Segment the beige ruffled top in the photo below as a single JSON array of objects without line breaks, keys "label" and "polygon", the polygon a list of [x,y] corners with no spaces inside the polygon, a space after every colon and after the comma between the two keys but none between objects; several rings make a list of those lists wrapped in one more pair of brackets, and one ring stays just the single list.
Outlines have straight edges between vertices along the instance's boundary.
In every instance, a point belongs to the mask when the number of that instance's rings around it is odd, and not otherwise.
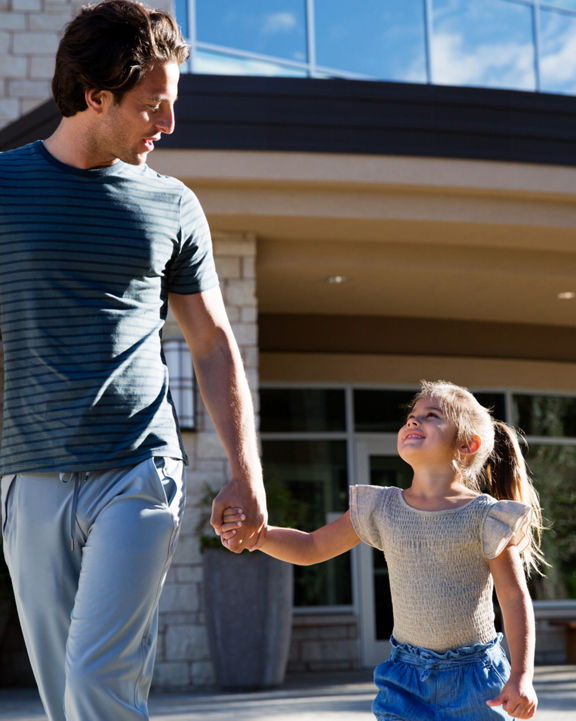
[{"label": "beige ruffled top", "polygon": [[350,488],[351,519],[357,534],[365,543],[383,551],[388,565],[394,616],[393,637],[400,642],[431,649],[440,652],[477,643],[487,643],[495,637],[493,602],[493,583],[487,560],[497,557],[512,540],[521,550],[528,542],[529,506],[513,501],[498,501],[485,493],[459,508],[428,512],[407,505],[400,488],[356,485]]}]

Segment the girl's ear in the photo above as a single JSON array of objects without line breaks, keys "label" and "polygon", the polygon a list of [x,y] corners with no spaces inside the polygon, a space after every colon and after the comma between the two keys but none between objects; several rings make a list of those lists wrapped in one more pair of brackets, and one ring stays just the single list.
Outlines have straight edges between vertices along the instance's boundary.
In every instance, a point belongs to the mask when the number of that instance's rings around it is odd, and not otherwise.
[{"label": "girl's ear", "polygon": [[478,452],[481,446],[481,438],[477,435],[473,435],[469,440],[461,445],[459,449],[460,453],[467,455],[472,455]]}]

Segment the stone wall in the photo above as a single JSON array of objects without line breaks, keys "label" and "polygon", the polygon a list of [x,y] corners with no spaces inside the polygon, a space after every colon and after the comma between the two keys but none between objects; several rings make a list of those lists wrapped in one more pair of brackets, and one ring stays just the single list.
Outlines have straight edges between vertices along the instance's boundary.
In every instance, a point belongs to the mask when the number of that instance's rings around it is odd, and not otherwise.
[{"label": "stone wall", "polygon": [[[51,95],[50,85],[54,67],[54,60],[60,36],[66,23],[70,21],[79,7],[89,3],[85,0],[0,0],[0,129],[47,100]],[[153,6],[171,10],[173,0],[155,0]]]},{"label": "stone wall", "polygon": [[[187,469],[187,504],[183,527],[174,561],[169,573],[160,604],[160,636],[154,683],[159,688],[203,687],[213,683],[214,676],[209,654],[205,625],[201,557],[199,546],[198,525],[208,512],[202,501],[207,484],[214,489],[220,488],[228,478],[228,465],[224,451],[207,413],[198,395],[197,416],[197,431],[185,434],[184,440],[190,463]],[[241,352],[257,412],[258,365],[256,279],[256,239],[249,235],[214,235],[215,257],[225,303]],[[179,336],[179,330],[173,319],[169,319],[163,337]]]}]

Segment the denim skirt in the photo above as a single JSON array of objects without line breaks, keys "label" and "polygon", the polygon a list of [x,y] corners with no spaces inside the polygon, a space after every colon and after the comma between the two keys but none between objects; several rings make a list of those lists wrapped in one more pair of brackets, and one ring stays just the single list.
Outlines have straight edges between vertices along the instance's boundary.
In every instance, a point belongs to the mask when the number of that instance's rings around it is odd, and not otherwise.
[{"label": "denim skirt", "polygon": [[499,694],[510,675],[510,666],[501,644],[501,634],[490,643],[474,645],[438,653],[431,650],[398,643],[395,639],[391,639],[392,651],[388,660],[377,666],[374,673],[374,678],[378,691],[372,707],[375,717],[380,721],[490,721],[514,720],[500,707],[489,707],[485,703]]}]

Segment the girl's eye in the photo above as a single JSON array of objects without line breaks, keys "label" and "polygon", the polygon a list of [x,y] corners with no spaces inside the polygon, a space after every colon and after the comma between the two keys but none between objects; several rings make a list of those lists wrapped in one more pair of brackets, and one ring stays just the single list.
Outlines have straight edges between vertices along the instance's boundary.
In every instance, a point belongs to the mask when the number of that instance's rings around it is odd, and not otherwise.
[{"label": "girl's eye", "polygon": [[437,414],[433,412],[429,412],[427,415],[427,417],[429,417],[438,418],[438,414]]}]

